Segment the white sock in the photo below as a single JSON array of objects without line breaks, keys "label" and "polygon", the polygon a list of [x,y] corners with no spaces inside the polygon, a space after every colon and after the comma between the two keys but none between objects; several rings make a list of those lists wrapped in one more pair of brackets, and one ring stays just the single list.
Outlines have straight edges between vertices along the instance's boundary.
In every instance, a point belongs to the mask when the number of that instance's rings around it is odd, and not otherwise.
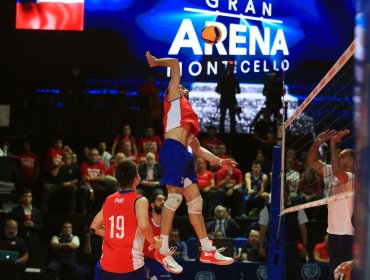
[{"label": "white sock", "polygon": [[160,250],[161,255],[162,254],[167,254],[167,253],[169,249],[169,235],[165,235],[161,234],[160,237],[162,242]]},{"label": "white sock", "polygon": [[201,244],[202,250],[212,251],[213,249],[212,245],[208,237],[204,238],[199,240]]}]

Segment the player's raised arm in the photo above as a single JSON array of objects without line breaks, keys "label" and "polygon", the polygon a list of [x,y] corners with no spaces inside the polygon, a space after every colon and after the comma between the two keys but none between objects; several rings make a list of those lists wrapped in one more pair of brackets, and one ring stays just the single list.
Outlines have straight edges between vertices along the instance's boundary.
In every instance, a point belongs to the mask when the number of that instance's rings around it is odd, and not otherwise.
[{"label": "player's raised arm", "polygon": [[179,97],[179,92],[178,88],[180,84],[180,68],[179,61],[175,58],[157,58],[152,55],[151,55],[149,51],[146,52],[146,57],[150,67],[169,67],[171,68],[171,72],[170,74],[171,78],[168,87],[168,100],[170,101]]}]

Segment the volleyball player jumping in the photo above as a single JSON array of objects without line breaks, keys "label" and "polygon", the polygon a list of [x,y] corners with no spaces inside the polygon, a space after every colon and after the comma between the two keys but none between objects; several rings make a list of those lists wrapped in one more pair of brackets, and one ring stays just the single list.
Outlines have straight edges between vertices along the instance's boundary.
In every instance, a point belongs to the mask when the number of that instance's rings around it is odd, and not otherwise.
[{"label": "volleyball player jumping", "polygon": [[198,187],[194,161],[192,154],[188,150],[189,146],[193,154],[215,164],[219,164],[224,168],[229,168],[229,166],[235,166],[237,163],[229,159],[221,159],[202,147],[196,137],[199,132],[200,128],[197,115],[189,103],[189,91],[180,84],[180,70],[179,61],[174,58],[162,58],[158,59],[147,52],[146,57],[150,67],[170,67],[171,71],[171,77],[165,97],[164,104],[164,123],[165,139],[160,151],[160,164],[163,169],[164,175],[161,181],[166,185],[168,192],[168,196],[162,211],[161,228],[161,235],[162,245],[159,251],[155,251],[154,257],[171,273],[181,273],[183,269],[173,258],[168,243],[169,236],[175,212],[180,205],[184,196],[186,200],[190,221],[200,241],[202,249],[200,261],[204,263],[208,263],[220,265],[227,265],[233,263],[233,258],[225,257],[213,246],[208,238],[202,213],[203,200]]}]

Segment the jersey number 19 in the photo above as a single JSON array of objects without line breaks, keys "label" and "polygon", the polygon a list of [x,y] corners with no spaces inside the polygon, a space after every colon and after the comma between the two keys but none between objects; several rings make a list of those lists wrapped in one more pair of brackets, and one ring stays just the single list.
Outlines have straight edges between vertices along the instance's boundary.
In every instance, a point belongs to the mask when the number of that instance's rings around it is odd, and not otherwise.
[{"label": "jersey number 19", "polygon": [[114,238],[121,239],[124,237],[124,217],[122,216],[118,216],[116,217],[112,215],[113,216],[109,217],[110,225],[110,238]]}]

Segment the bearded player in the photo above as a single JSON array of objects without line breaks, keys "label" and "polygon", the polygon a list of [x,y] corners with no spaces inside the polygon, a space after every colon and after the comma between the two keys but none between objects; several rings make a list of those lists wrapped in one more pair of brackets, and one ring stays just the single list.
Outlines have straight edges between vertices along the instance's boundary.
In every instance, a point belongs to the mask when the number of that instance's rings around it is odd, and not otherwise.
[{"label": "bearded player", "polygon": [[163,170],[164,175],[160,182],[166,185],[168,192],[168,196],[162,212],[161,227],[161,235],[162,245],[160,249],[155,252],[154,256],[169,272],[179,274],[183,269],[173,258],[168,244],[169,234],[172,226],[174,215],[181,203],[184,195],[186,200],[190,221],[200,241],[202,250],[200,258],[200,262],[221,265],[228,265],[233,263],[233,259],[224,256],[213,246],[208,238],[202,213],[203,200],[198,187],[193,156],[188,150],[189,146],[193,154],[206,160],[216,165],[220,165],[224,168],[229,168],[229,166],[235,166],[237,163],[229,159],[221,159],[202,147],[196,137],[199,132],[200,128],[197,115],[189,103],[189,91],[180,84],[180,70],[179,61],[174,58],[162,58],[158,59],[147,52],[146,57],[150,67],[170,67],[171,71],[171,77],[165,97],[164,104],[164,123],[165,139],[160,151],[160,164]]}]

